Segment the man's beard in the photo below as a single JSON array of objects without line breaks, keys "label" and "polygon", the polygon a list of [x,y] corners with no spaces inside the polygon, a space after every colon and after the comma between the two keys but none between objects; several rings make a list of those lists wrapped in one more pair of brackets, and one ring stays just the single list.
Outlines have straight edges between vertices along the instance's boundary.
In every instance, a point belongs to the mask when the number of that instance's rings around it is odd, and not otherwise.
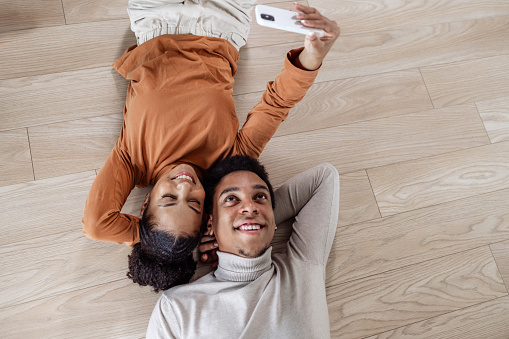
[{"label": "man's beard", "polygon": [[242,250],[244,249],[239,249],[239,254],[242,256],[249,258],[256,258],[262,256],[266,251],[269,247],[270,246],[266,246],[266,247],[257,252],[253,254],[254,253],[247,253],[249,252]]}]

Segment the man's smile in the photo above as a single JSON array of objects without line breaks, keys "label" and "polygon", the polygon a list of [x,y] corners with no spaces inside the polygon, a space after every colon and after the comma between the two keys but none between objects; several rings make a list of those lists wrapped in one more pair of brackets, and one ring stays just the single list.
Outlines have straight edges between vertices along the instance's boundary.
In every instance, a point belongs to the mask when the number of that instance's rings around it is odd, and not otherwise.
[{"label": "man's smile", "polygon": [[266,226],[259,223],[244,223],[236,227],[234,227],[235,230],[240,232],[244,234],[249,234],[251,235],[258,234],[262,231],[261,230]]}]

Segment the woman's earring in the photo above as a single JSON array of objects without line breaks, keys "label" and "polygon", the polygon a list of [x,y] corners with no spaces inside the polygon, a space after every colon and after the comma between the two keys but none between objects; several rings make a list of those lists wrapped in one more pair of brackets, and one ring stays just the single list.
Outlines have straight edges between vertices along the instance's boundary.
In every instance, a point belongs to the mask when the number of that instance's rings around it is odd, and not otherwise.
[{"label": "woman's earring", "polygon": [[277,230],[277,228],[279,227],[275,226],[275,230]]}]

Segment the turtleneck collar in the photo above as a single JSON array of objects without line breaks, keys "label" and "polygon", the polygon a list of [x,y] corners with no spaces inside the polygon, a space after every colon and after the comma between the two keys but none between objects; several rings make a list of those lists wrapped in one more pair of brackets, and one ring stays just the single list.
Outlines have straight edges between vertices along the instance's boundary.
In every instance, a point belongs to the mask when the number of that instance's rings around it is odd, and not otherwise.
[{"label": "turtleneck collar", "polygon": [[245,258],[229,253],[217,251],[218,259],[218,267],[214,274],[219,281],[225,281],[246,282],[253,281],[269,270],[272,265],[272,260],[271,255],[272,247],[269,247],[262,256],[255,258]]}]

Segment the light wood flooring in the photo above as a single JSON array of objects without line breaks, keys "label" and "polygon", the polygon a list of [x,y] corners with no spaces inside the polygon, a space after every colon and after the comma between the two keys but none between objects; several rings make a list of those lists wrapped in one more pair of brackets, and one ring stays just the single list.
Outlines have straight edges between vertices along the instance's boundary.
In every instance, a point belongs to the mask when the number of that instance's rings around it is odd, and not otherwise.
[{"label": "light wood flooring", "polygon": [[[277,187],[295,174],[322,162],[331,162],[341,174],[340,220],[328,265],[327,288],[332,338],[509,338],[509,0],[303,0],[339,22],[343,33],[326,59],[315,84],[267,146],[261,157]],[[135,43],[126,14],[127,0],[0,0],[0,268],[0,331],[2,338],[142,338],[158,295],[126,278],[128,246],[91,241],[81,233],[82,208],[91,184],[119,135],[127,82],[110,67],[126,48]],[[240,123],[260,98],[266,84],[279,73],[285,53],[303,43],[300,35],[262,28],[253,22],[249,43],[242,51],[234,91]],[[123,210],[137,214],[146,190],[135,189]],[[265,0],[261,2],[291,9],[291,1]],[[274,240],[275,247],[281,246],[288,234],[284,227]]]}]

